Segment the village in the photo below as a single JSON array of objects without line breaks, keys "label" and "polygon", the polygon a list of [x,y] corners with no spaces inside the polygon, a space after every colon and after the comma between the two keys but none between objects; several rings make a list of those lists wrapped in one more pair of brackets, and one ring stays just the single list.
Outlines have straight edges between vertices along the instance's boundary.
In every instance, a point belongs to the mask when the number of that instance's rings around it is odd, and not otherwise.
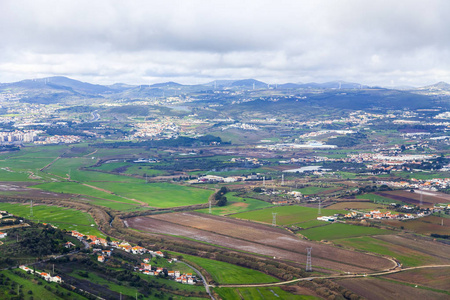
[{"label": "village", "polygon": [[[125,241],[112,241],[108,238],[103,238],[92,235],[85,235],[75,230],[68,232],[68,233],[83,243],[86,249],[92,249],[92,254],[96,256],[99,263],[106,263],[113,255],[114,251],[123,251],[135,255],[144,255],[142,262],[134,267],[134,271],[150,276],[158,276],[165,277],[179,283],[193,285],[198,281],[196,276],[191,273],[182,273],[177,270],[169,270],[166,268],[152,266],[150,263],[153,258],[165,258],[164,252],[158,251],[153,251],[137,245],[133,246],[129,243]],[[41,277],[48,282],[62,283],[63,279],[59,276],[51,273],[35,270],[25,265],[20,265],[19,269],[31,274],[35,274]],[[75,250],[69,253],[76,253],[76,246],[72,241],[67,241],[64,245],[65,248]],[[13,215],[5,211],[0,211],[0,217],[12,217]],[[167,259],[168,264],[176,263],[178,260],[175,258]],[[0,232],[0,239],[3,239],[9,235],[5,232]],[[41,223],[45,226],[48,226],[56,229],[57,227],[51,224],[45,223]]]},{"label": "village", "polygon": [[[72,236],[83,242],[89,242],[89,246],[93,248],[93,252],[97,257],[97,261],[104,264],[113,254],[114,249],[121,250],[134,255],[148,255],[142,260],[143,262],[139,265],[134,267],[134,270],[150,276],[167,276],[177,282],[184,284],[195,284],[197,281],[196,276],[191,273],[183,274],[176,270],[167,270],[166,268],[158,267],[152,267],[150,263],[152,257],[157,257],[164,258],[165,256],[163,252],[150,250],[138,245],[134,246],[125,241],[120,242],[116,241],[112,241],[92,235],[84,235],[75,230],[71,232]],[[166,260],[171,264],[177,262],[176,257]],[[66,247],[74,247],[72,243],[67,243]],[[99,248],[97,247],[111,247],[110,250]]]}]

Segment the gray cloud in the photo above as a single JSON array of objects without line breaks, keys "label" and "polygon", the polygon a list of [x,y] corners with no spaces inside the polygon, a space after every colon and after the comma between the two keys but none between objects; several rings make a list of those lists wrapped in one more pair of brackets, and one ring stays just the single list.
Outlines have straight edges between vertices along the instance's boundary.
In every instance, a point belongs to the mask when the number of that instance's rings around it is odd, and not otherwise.
[{"label": "gray cloud", "polygon": [[204,0],[186,1],[84,1],[56,0],[50,1],[2,0],[0,6],[0,82],[4,82],[50,75],[66,75],[77,79],[106,83],[121,82],[134,83],[149,83],[168,79],[188,83],[217,79],[251,77],[272,82],[324,81],[338,79],[373,84],[401,84],[422,85],[440,81],[450,81],[450,22],[448,17],[450,1],[423,1],[413,0],[383,1],[334,0],[300,1],[295,0],[267,1],[208,1]]}]

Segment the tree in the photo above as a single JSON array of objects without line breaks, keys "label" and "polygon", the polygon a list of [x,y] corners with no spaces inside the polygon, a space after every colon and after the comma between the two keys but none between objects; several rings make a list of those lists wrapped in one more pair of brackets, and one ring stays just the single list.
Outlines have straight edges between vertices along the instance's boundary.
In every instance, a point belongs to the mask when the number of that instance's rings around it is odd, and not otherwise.
[{"label": "tree", "polygon": [[219,206],[225,206],[227,202],[227,198],[225,196],[221,196],[217,204]]}]

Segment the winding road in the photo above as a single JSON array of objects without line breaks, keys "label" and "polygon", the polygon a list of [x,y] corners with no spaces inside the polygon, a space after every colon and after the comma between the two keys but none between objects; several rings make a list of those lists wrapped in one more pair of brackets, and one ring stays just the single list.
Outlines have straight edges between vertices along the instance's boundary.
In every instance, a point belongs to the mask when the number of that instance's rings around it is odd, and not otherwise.
[{"label": "winding road", "polygon": [[376,276],[380,276],[412,270],[419,269],[431,268],[435,268],[450,267],[450,265],[429,265],[423,266],[412,267],[401,269],[396,269],[388,271],[380,272],[365,274],[338,275],[324,276],[318,276],[301,278],[288,281],[279,282],[273,283],[257,284],[235,285],[210,285],[210,287],[227,287],[231,288],[248,287],[264,287],[277,286],[282,285],[289,284],[301,281],[309,281],[315,279],[324,279],[347,278],[354,278]]}]

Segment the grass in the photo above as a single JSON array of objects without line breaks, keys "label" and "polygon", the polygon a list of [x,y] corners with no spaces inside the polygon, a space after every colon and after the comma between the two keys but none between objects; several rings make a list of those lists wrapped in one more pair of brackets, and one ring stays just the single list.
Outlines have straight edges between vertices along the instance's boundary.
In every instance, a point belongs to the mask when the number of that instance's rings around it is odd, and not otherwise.
[{"label": "grass", "polygon": [[98,167],[92,168],[92,170],[98,170],[108,172],[114,171],[119,168],[126,167],[121,173],[131,175],[136,175],[145,176],[145,173],[149,177],[153,176],[164,175],[167,173],[164,171],[152,169],[152,164],[135,164],[128,162],[113,162],[111,163],[103,164]]},{"label": "grass", "polygon": [[[36,205],[33,206],[33,217],[30,216],[30,205],[4,203],[0,203],[0,210],[5,210],[17,216],[23,217],[30,220],[43,223],[49,223],[56,226],[61,229],[72,230],[76,230],[84,234],[90,234],[100,236],[104,236],[97,228],[94,220],[91,215],[77,210],[54,206]],[[90,225],[94,224],[94,226]]]},{"label": "grass", "polygon": [[97,189],[74,182],[49,182],[51,183],[46,183],[33,186],[33,188],[36,188],[49,191],[60,193],[64,193],[84,195],[103,199],[117,201],[125,203],[135,204],[137,203],[131,200],[128,200],[119,196],[108,193],[104,191],[98,190]]},{"label": "grass", "polygon": [[131,184],[126,183],[98,182],[91,182],[90,184],[113,192],[118,195],[128,198],[135,199],[146,203],[154,207],[165,208],[198,204],[207,203],[209,197],[214,191],[178,185],[169,183]]},{"label": "grass", "polygon": [[413,178],[421,180],[425,180],[437,178],[446,178],[450,177],[450,172],[416,172],[412,173],[406,172],[396,172],[395,175],[405,178]]},{"label": "grass", "polygon": [[[44,280],[33,276],[34,275],[26,275],[21,269],[16,271],[0,271],[0,275],[1,274],[7,277],[11,281],[21,286],[19,290],[22,294],[19,299],[69,299],[68,295],[70,295],[70,299],[87,299],[77,294],[62,288],[59,284],[53,283],[48,283]],[[3,299],[12,299],[13,297],[17,297],[17,287],[13,289],[6,291],[6,286],[0,286],[0,297]],[[59,297],[58,295],[52,292],[53,291],[63,292],[66,296],[63,298]],[[26,278],[24,278],[14,273],[17,272],[23,272]],[[14,291],[15,293],[13,296],[9,291]],[[48,290],[47,286],[51,287],[52,291]],[[28,291],[32,291],[32,294],[28,294]],[[39,282],[41,284],[36,284]]]},{"label": "grass", "polygon": [[305,195],[309,195],[316,194],[323,191],[331,189],[329,188],[325,188],[314,186],[310,186],[305,188],[297,189],[297,191],[298,191]]},{"label": "grass", "polygon": [[406,251],[395,251],[395,245],[388,242],[384,241],[371,237],[366,236],[362,237],[339,239],[335,239],[334,242],[335,244],[339,244],[344,246],[379,254],[394,257],[402,263],[406,267],[412,267],[416,266],[423,265],[427,259],[427,255],[423,255],[413,254],[408,255]]},{"label": "grass", "polygon": [[309,228],[323,225],[327,225],[328,224],[323,221],[317,220],[313,220],[304,222],[301,223],[295,224],[296,226],[301,227],[305,229]]},{"label": "grass", "polygon": [[368,227],[346,224],[338,223],[334,223],[329,225],[321,227],[317,227],[308,229],[301,231],[301,234],[307,237],[312,240],[332,240],[346,238],[364,236],[373,235],[388,234],[392,233],[392,231],[380,229],[372,227]]},{"label": "grass", "polygon": [[212,277],[214,281],[220,284],[243,284],[264,283],[279,282],[279,280],[273,277],[258,271],[238,266],[224,262],[193,256],[182,254],[183,258],[187,261],[190,261],[200,266],[206,270]]},{"label": "grass", "polygon": [[295,295],[290,293],[283,290],[279,287],[256,287],[254,288],[215,288],[214,290],[219,294],[222,299],[232,300],[251,299],[281,299],[292,300],[296,299],[301,300],[306,300],[321,299],[314,296],[300,295]]},{"label": "grass", "polygon": [[[271,224],[273,218],[272,213],[277,213],[276,220],[278,225],[290,225],[304,222],[314,220],[318,217],[318,209],[309,207],[298,206],[294,205],[295,206],[282,206],[263,209],[241,213],[230,215],[230,217],[245,219]],[[339,210],[326,209],[322,209],[322,216],[333,215],[339,213],[346,213],[345,211]]]},{"label": "grass", "polygon": [[[263,201],[250,198],[243,198],[238,196],[234,193],[226,193],[227,201],[227,205],[220,207],[213,207],[211,211],[213,215],[222,215],[220,216],[231,214],[254,210],[273,206],[271,204]],[[209,209],[200,209],[202,210],[197,210],[198,212],[209,213]]]},{"label": "grass", "polygon": [[361,199],[367,199],[373,201],[375,201],[375,203],[381,203],[385,204],[394,203],[404,204],[400,201],[399,201],[385,197],[370,193],[369,194],[365,194],[356,196],[356,198]]},{"label": "grass", "polygon": [[[103,286],[112,291],[126,295],[133,298],[136,296],[137,288],[130,286],[121,284],[117,284],[112,281],[106,279],[89,269],[89,278],[88,280],[96,284]],[[148,282],[150,286],[153,286],[152,282],[158,282],[159,286],[163,284],[169,286],[182,290],[191,291],[204,291],[204,286],[197,286],[183,285],[167,279],[159,278],[156,276],[149,276],[137,273],[134,273],[138,276]],[[182,299],[182,297],[171,294],[167,292],[162,293],[163,297],[162,299],[169,299],[170,297],[176,299]],[[78,274],[78,269],[69,274],[74,277],[83,280],[87,280]],[[154,297],[144,297],[144,299],[154,299]],[[152,289],[152,293],[156,291]]]}]

